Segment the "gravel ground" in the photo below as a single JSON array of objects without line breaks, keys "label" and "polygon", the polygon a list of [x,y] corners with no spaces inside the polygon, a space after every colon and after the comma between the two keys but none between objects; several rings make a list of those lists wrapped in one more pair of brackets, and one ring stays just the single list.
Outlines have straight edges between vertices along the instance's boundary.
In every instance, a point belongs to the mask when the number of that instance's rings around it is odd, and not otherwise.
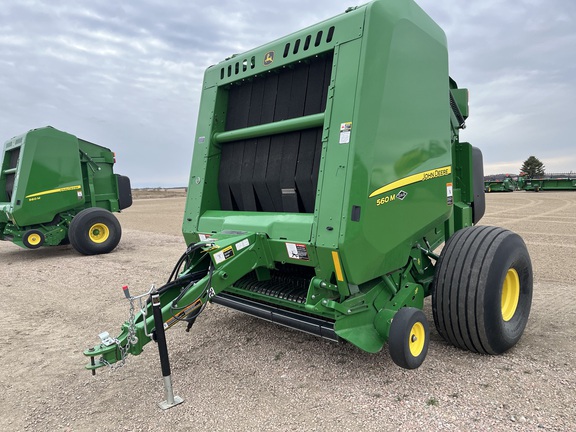
[{"label": "gravel ground", "polygon": [[[185,198],[137,199],[132,207],[119,215],[124,236],[117,250],[105,256],[84,257],[67,246],[26,251],[4,241],[0,246],[2,312],[0,316],[0,431],[205,431],[272,431],[493,430],[576,430],[576,344],[572,343],[576,321],[576,267],[576,192],[513,192],[487,195],[487,212],[482,224],[502,226],[516,231],[525,239],[532,257],[535,279],[533,308],[525,333],[519,344],[505,355],[494,357],[473,354],[447,345],[433,328],[427,359],[419,369],[410,372],[394,366],[386,349],[378,354],[367,354],[350,345],[333,343],[252,318],[216,305],[209,306],[188,334],[179,325],[167,333],[175,392],[186,402],[166,412],[156,406],[164,397],[158,355],[153,343],[119,370],[99,370],[95,377],[85,370],[82,350],[99,342],[97,334],[105,330],[115,336],[129,312],[120,287],[128,283],[133,294],[146,292],[152,282],[162,284],[185,247],[180,230]],[[433,323],[429,301],[424,305],[428,320]]]}]

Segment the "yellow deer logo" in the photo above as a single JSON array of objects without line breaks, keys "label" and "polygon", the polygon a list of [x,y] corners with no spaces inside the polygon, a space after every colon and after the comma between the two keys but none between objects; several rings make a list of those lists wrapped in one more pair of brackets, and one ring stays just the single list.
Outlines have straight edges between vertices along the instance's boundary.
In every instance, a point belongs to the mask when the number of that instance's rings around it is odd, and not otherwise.
[{"label": "yellow deer logo", "polygon": [[266,53],[264,57],[264,62],[263,62],[265,66],[270,65],[274,60],[274,51],[270,51]]}]

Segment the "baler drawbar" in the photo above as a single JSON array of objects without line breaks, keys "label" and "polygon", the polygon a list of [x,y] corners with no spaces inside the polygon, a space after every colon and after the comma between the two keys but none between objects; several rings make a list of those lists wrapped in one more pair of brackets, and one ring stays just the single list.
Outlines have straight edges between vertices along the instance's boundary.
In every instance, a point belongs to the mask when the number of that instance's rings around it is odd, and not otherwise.
[{"label": "baler drawbar", "polygon": [[123,325],[119,338],[102,337],[102,343],[83,353],[92,358],[89,370],[124,360],[127,353],[138,354],[158,331],[184,320],[188,330],[208,301],[329,339],[348,341],[366,352],[377,353],[387,343],[393,362],[411,370],[421,365],[427,353],[430,329],[423,308],[425,297],[431,296],[434,324],[442,337],[457,347],[485,354],[500,354],[515,345],[521,336],[529,315],[532,293],[532,267],[526,246],[518,235],[499,227],[477,226],[485,207],[481,151],[458,138],[468,116],[468,92],[449,77],[445,33],[411,0],[377,0],[213,66],[205,72],[183,228],[187,249],[164,286],[151,290],[161,304],[161,321],[153,319],[152,301],[144,301],[138,313]]}]

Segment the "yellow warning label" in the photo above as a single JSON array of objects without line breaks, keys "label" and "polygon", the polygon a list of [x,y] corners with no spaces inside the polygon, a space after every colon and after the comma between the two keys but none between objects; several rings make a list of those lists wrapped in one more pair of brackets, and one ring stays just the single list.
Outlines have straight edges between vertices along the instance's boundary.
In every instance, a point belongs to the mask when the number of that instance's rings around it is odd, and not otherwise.
[{"label": "yellow warning label", "polygon": [[220,251],[214,254],[213,257],[216,264],[220,264],[222,262],[234,256],[234,252],[232,246],[227,246]]}]

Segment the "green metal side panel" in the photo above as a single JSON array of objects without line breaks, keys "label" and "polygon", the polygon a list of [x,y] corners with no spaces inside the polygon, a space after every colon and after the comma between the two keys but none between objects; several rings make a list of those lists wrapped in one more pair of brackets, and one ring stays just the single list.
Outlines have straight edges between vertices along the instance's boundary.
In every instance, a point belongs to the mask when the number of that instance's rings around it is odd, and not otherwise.
[{"label": "green metal side panel", "polygon": [[252,214],[241,212],[232,212],[206,211],[201,219],[198,229],[199,232],[209,234],[224,231],[233,231],[238,230],[252,232],[266,232],[269,238],[274,239],[288,239],[299,242],[310,242],[311,238],[310,228],[312,224],[313,215],[307,214],[285,214],[279,215],[275,213],[260,213]]},{"label": "green metal side panel", "polygon": [[[350,149],[348,161],[332,164],[335,168],[346,165],[348,174],[343,195],[344,199],[341,214],[342,227],[338,244],[348,282],[359,284],[405,265],[411,246],[433,227],[448,219],[452,210],[451,202],[447,198],[447,186],[452,182],[449,121],[448,88],[448,60],[444,32],[413,2],[372,2],[367,11],[365,32],[360,53],[361,59],[357,83],[352,80],[336,84],[334,105],[346,106],[348,100],[355,100],[353,115],[341,115],[333,122],[329,145]],[[340,144],[338,124],[352,121],[350,143]],[[351,48],[349,54],[340,56],[339,61],[345,64],[358,64],[358,59],[354,57],[357,47]],[[356,89],[356,95],[340,93],[340,87]],[[327,228],[320,218],[319,235]],[[334,193],[331,199],[338,200],[338,194]],[[327,198],[323,193],[322,202]]]},{"label": "green metal side panel", "polygon": [[104,208],[110,211],[118,211],[118,188],[116,178],[113,173],[114,155],[112,151],[108,148],[91,143],[78,138],[79,146],[81,151],[80,158],[82,162],[82,171],[84,188],[86,192],[86,202],[93,206]]},{"label": "green metal side panel", "polygon": [[212,145],[211,138],[216,132],[224,131],[225,108],[226,104],[225,92],[221,91],[221,97],[217,99],[218,88],[213,86],[202,91],[199,109],[199,120],[197,125],[192,162],[183,225],[183,232],[187,245],[198,240],[195,233],[200,230],[199,225],[200,216],[207,210],[219,210],[220,208],[217,185],[220,157],[220,147]]}]

